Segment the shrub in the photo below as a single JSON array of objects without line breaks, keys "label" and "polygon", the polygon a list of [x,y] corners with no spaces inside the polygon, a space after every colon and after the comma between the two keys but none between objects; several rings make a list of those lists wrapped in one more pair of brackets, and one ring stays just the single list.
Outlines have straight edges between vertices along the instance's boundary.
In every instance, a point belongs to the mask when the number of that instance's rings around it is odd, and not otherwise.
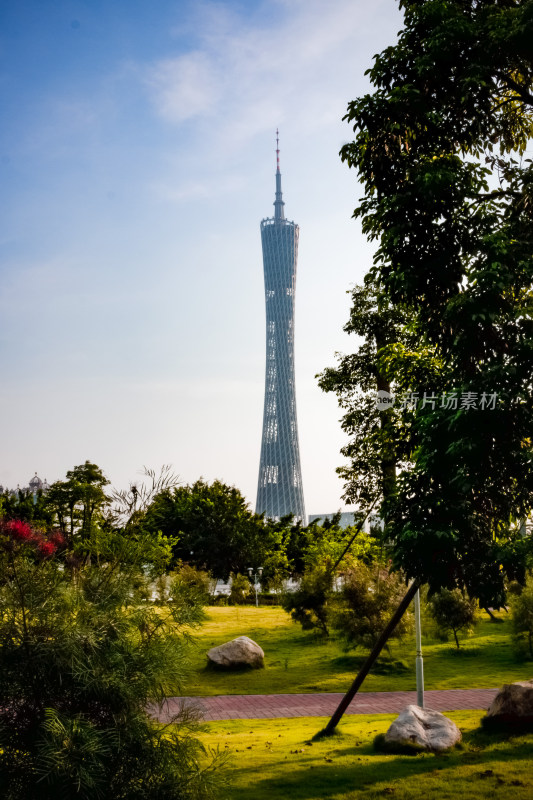
[{"label": "shrub", "polygon": [[201,800],[219,796],[212,773],[217,761],[200,768],[198,760],[206,755],[193,734],[193,720],[177,716],[173,727],[161,727],[148,718],[147,709],[163,703],[166,685],[183,683],[188,665],[187,638],[180,627],[200,624],[204,612],[179,575],[171,580],[171,599],[160,609],[147,600],[155,577],[170,553],[157,539],[100,532],[63,560],[58,557],[60,538],[45,535],[23,523],[0,523],[0,794],[4,800],[47,800],[58,797],[68,800],[181,800],[186,797]]},{"label": "shrub", "polygon": [[429,611],[440,632],[445,633],[451,632],[454,636],[456,647],[460,647],[458,636],[458,632],[469,633],[477,623],[476,602],[467,597],[458,589],[449,590],[444,588],[429,599]]},{"label": "shrub", "polygon": [[282,597],[281,606],[290,614],[294,621],[299,622],[303,630],[319,630],[324,636],[329,636],[328,618],[329,610],[328,605],[331,601],[333,596],[333,573],[328,559],[326,562],[309,570],[302,576],[299,588],[293,592],[288,592]]},{"label": "shrub", "polygon": [[516,593],[513,598],[511,603],[513,635],[513,646],[516,653],[519,657],[533,659],[533,582],[530,578],[525,586],[520,593]]},{"label": "shrub", "polygon": [[[369,566],[360,561],[344,573],[342,588],[339,593],[337,602],[331,612],[331,625],[345,641],[348,648],[362,647],[368,649],[372,648],[390,620],[405,594],[405,584],[400,576],[375,563]],[[402,638],[412,625],[412,615],[406,612],[392,633],[390,638]]]},{"label": "shrub", "polygon": [[251,591],[251,585],[249,580],[246,576],[239,573],[231,573],[230,577],[231,579],[231,586],[229,598],[229,603],[237,605],[244,604]]},{"label": "shrub", "polygon": [[180,580],[189,587],[191,591],[197,598],[200,604],[205,605],[209,602],[209,598],[214,589],[216,582],[208,571],[198,569],[188,564],[183,564],[177,571]]}]

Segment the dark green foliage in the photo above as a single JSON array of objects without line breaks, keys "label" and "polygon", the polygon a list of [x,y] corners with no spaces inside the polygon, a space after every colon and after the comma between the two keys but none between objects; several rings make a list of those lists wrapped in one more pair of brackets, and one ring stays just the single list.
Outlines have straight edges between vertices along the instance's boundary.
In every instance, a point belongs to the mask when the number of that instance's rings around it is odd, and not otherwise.
[{"label": "dark green foliage", "polygon": [[524,658],[533,659],[533,581],[530,577],[526,585],[520,593],[514,595],[511,603],[513,631],[513,641],[514,649],[518,656]]},{"label": "dark green foliage", "polygon": [[43,498],[43,504],[46,511],[52,518],[55,524],[66,538],[71,547],[76,538],[88,538],[96,527],[100,525],[104,509],[110,502],[103,488],[110,483],[102,471],[96,464],[86,461],[83,465],[79,465],[67,472],[65,481],[57,481],[51,485],[47,493]]},{"label": "dark green foliage", "polygon": [[231,588],[229,598],[229,603],[236,605],[241,605],[245,603],[251,592],[252,588],[248,577],[239,573],[231,573],[230,577],[231,579]]},{"label": "dark green foliage", "polygon": [[391,391],[390,380],[378,362],[377,355],[384,347],[400,342],[408,345],[415,339],[414,332],[405,327],[406,315],[390,304],[368,280],[365,286],[354,286],[351,292],[352,304],[349,321],[344,327],[344,331],[364,339],[354,354],[338,356],[339,362],[337,368],[329,368],[319,375],[319,385],[325,392],[336,392],[340,406],[343,410],[342,427],[350,440],[340,451],[349,460],[349,464],[336,470],[345,482],[345,499],[350,503],[367,508],[383,498],[394,490],[397,461],[408,461],[410,456],[409,430],[394,407],[386,411],[379,411],[376,405],[377,390]]},{"label": "dark green foliage", "polygon": [[[161,531],[172,543],[175,559],[209,571],[214,577],[226,580],[232,572],[246,574],[249,568],[263,567],[261,588],[279,590],[285,577],[302,574],[308,565],[319,563],[326,555],[334,559],[341,554],[347,542],[355,532],[353,528],[340,528],[340,515],[305,526],[288,516],[275,520],[251,512],[239,490],[217,481],[210,484],[200,480],[191,485],[168,488],[155,495],[142,515],[137,514],[135,522],[151,532]],[[369,553],[376,545],[375,539],[360,535],[356,547],[358,553]]]},{"label": "dark green foliage", "polygon": [[459,646],[458,632],[468,633],[477,623],[476,602],[467,597],[458,589],[451,590],[443,589],[438,593],[434,594],[429,600],[429,611],[439,630],[445,634],[449,632],[453,633],[457,649]]},{"label": "dark green foliage", "polygon": [[[377,562],[368,566],[360,561],[344,571],[341,588],[337,595],[330,614],[332,628],[343,638],[348,649],[360,647],[370,649],[374,646],[406,592],[405,582],[397,575],[391,573]],[[400,640],[412,627],[412,616],[406,612],[390,636]]]},{"label": "dark green foliage", "polygon": [[273,580],[280,571],[286,571],[287,566],[283,543],[283,532],[279,526],[265,521],[262,515],[252,514],[238,489],[216,481],[211,484],[199,480],[189,486],[180,486],[166,490],[157,495],[147,509],[143,522],[144,527],[152,531],[160,531],[167,537],[175,537],[174,557],[209,571],[217,578],[227,579],[231,572],[245,572],[249,566],[263,566],[265,581]]},{"label": "dark green foliage", "polygon": [[185,564],[181,566],[177,572],[180,582],[186,586],[193,596],[196,596],[200,605],[207,605],[214,586],[214,581],[209,572],[195,568],[189,564]]},{"label": "dark green foliage", "polygon": [[208,572],[197,569],[191,565],[178,563],[173,571],[158,576],[153,585],[156,602],[163,605],[172,600],[173,594],[177,585],[186,591],[190,598],[200,606],[208,605],[215,582]]},{"label": "dark green foliage", "polygon": [[47,529],[52,529],[54,521],[54,516],[48,505],[46,497],[40,489],[35,495],[29,490],[24,491],[19,489],[12,493],[6,491],[0,495],[0,514],[4,519],[11,520],[22,520]]},{"label": "dark green foliage", "polygon": [[[395,443],[390,457],[398,457],[396,485],[380,511],[394,545],[394,566],[430,585],[430,590],[464,588],[484,606],[503,606],[507,580],[523,581],[531,555],[531,541],[520,538],[517,522],[530,514],[533,494],[533,204],[533,165],[524,152],[533,132],[533,0],[422,0],[401,3],[406,21],[396,44],[379,53],[368,75],[374,91],[350,103],[346,119],[354,126],[355,140],[342,148],[341,158],[358,172],[364,193],[355,212],[367,236],[378,244],[373,266],[364,283],[375,298],[377,313],[396,314],[400,330],[381,345],[369,328],[375,377],[381,375],[393,388],[439,399],[389,413],[390,432],[379,431],[377,422],[360,424],[361,410],[356,405],[349,432],[361,430],[363,441],[354,445],[354,466],[371,487],[379,452],[374,441]],[[365,391],[360,359],[341,364],[348,377],[332,375],[332,387],[349,401],[350,378]],[[456,393],[458,407],[443,405],[441,397]],[[462,402],[469,394],[477,399],[476,409]],[[487,398],[495,394],[494,408],[486,409]],[[354,300],[364,304],[366,298],[359,292]]]},{"label": "dark green foliage", "polygon": [[329,627],[328,623],[329,607],[333,597],[333,576],[332,565],[329,560],[322,564],[309,569],[301,578],[299,587],[296,591],[286,593],[282,599],[282,606],[290,614],[294,621],[299,622],[303,630],[310,630],[315,629],[325,636],[329,635]]},{"label": "dark green foliage", "polygon": [[175,728],[162,728],[147,717],[148,706],[163,703],[167,686],[181,687],[188,671],[188,636],[181,633],[182,626],[199,625],[204,613],[189,585],[177,576],[172,579],[167,603],[159,608],[149,601],[153,582],[171,554],[163,542],[148,536],[126,537],[119,533],[95,531],[80,543],[66,564],[56,556],[62,540],[55,534],[47,538],[25,524],[2,523],[0,534],[0,795],[7,800],[105,799],[132,800],[182,800],[187,797],[202,800],[216,796],[210,762],[192,733],[194,721],[178,715]]}]

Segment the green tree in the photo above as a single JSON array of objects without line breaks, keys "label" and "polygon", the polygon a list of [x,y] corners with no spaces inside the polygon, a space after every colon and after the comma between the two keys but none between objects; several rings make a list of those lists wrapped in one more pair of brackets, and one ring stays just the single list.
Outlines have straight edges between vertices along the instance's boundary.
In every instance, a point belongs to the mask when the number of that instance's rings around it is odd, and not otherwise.
[{"label": "green tree", "polygon": [[[376,642],[405,593],[405,582],[397,575],[392,573],[378,562],[368,565],[363,562],[356,562],[343,572],[342,583],[336,602],[332,607],[330,615],[332,628],[345,640],[348,648],[358,648],[371,649]],[[406,613],[391,635],[392,638],[402,638],[412,628],[412,616]]]},{"label": "green tree", "polygon": [[50,529],[53,525],[53,515],[48,508],[47,497],[40,489],[36,494],[28,490],[23,490],[17,489],[13,493],[6,491],[0,495],[0,515],[7,519],[15,519],[30,522],[41,527]]},{"label": "green tree", "polygon": [[[338,367],[325,369],[319,376],[319,385],[325,392],[335,392],[343,412],[342,428],[350,438],[348,443],[340,451],[350,462],[336,471],[345,481],[345,499],[350,503],[367,509],[395,491],[396,469],[399,461],[409,462],[411,452],[409,419],[394,406],[379,411],[376,401],[378,391],[391,392],[392,386],[385,365],[381,364],[378,357],[385,347],[401,343],[406,346],[416,345],[415,331],[406,327],[406,315],[394,307],[370,280],[363,286],[356,286],[351,290],[352,304],[349,322],[343,327],[346,333],[353,334],[364,339],[354,354],[338,355]],[[398,375],[395,375],[395,390],[398,390]]]},{"label": "green tree", "polygon": [[299,623],[303,630],[316,630],[325,636],[329,636],[329,606],[333,597],[333,584],[334,580],[333,565],[330,559],[325,559],[323,563],[314,566],[304,573],[299,582],[299,586],[295,591],[284,593],[282,600],[282,606],[291,616],[294,621]]},{"label": "green tree", "polygon": [[476,613],[476,602],[467,597],[458,588],[451,590],[443,589],[429,599],[429,610],[440,631],[453,633],[457,649],[460,648],[458,636],[458,632],[468,632],[477,624]]},{"label": "green tree", "polygon": [[[533,493],[533,386],[530,379],[533,372],[533,166],[523,155],[533,130],[533,2],[529,0],[415,0],[400,2],[406,18],[397,43],[379,54],[368,74],[374,91],[349,104],[347,117],[357,137],[340,151],[344,162],[357,170],[365,192],[355,213],[368,237],[378,243],[374,263],[364,285],[375,290],[382,306],[404,315],[406,332],[415,332],[415,348],[400,340],[383,345],[375,354],[376,364],[392,386],[407,387],[422,401],[404,412],[409,429],[409,460],[399,466],[396,488],[382,510],[394,548],[394,564],[408,575],[429,583],[431,589],[464,587],[485,606],[504,603],[506,577],[523,581],[530,543],[519,536],[516,521],[529,515]],[[417,370],[420,359],[429,362],[429,369]]]},{"label": "green tree", "polygon": [[94,526],[102,521],[104,509],[110,501],[103,488],[110,483],[99,467],[87,460],[84,464],[75,467],[66,473],[66,480],[54,482],[50,487],[44,499],[45,507],[50,515],[54,518],[65,537],[72,543],[75,536],[88,538],[93,530]]},{"label": "green tree", "polygon": [[55,556],[62,545],[62,534],[44,535],[23,521],[0,521],[0,787],[4,800],[40,800],[86,798],[137,800],[181,800],[185,797],[200,800],[219,796],[212,773],[214,766],[192,733],[193,722],[178,714],[170,728],[156,725],[146,711],[163,703],[166,689],[182,686],[187,673],[189,636],[181,631],[199,624],[204,616],[195,594],[178,576],[172,582],[167,603],[157,608],[148,600],[154,579],[166,568],[171,550],[161,537],[126,537],[116,532],[92,532],[91,537],[79,541],[66,563]]},{"label": "green tree", "polygon": [[244,604],[251,592],[251,585],[249,580],[245,575],[238,573],[230,573],[231,587],[229,598],[231,604],[240,605]]},{"label": "green tree", "polygon": [[217,480],[210,484],[200,479],[193,484],[166,490],[157,495],[146,511],[143,523],[148,530],[162,532],[165,536],[178,538],[173,548],[175,558],[208,570],[216,577],[226,579],[231,572],[245,573],[249,566],[262,566],[265,583],[272,579],[280,572],[287,572],[287,562],[283,540],[283,528],[250,511],[240,491]]}]

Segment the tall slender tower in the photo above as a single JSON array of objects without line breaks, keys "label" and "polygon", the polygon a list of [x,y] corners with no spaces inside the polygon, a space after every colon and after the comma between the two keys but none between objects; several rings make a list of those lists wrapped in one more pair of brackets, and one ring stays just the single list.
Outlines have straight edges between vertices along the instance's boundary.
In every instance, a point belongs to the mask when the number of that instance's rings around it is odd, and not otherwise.
[{"label": "tall slender tower", "polygon": [[279,160],[279,134],[276,130],[276,152],[277,160],[274,217],[263,219],[261,223],[261,233],[265,287],[266,317],[266,363],[264,413],[256,511],[274,519],[289,514],[305,522],[305,513],[300,460],[296,410],[294,369],[294,309],[299,228],[297,224],[285,219],[282,196]]}]

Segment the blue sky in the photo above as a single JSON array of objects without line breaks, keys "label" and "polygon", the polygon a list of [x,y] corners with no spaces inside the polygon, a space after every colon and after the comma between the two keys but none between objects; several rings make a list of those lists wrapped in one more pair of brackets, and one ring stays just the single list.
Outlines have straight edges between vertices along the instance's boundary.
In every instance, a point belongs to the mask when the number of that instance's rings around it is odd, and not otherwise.
[{"label": "blue sky", "polygon": [[0,92],[4,119],[0,135],[0,281],[0,407],[1,429],[0,484],[26,484],[34,471],[51,482],[87,458],[99,464],[117,487],[137,479],[140,468],[171,463],[183,481],[220,479],[239,488],[254,506],[259,459],[264,375],[264,297],[259,222],[273,213],[276,127],[280,129],[281,164],[286,215],[300,224],[296,325],[297,401],[305,497],[308,514],[341,509],[342,485],[335,473],[344,439],[335,398],[320,392],[314,375],[355,345],[342,331],[349,309],[348,289],[370,266],[373,253],[351,216],[360,192],[354,175],[341,163],[337,153],[351,132],[342,119],[348,102],[367,90],[366,70],[373,54],[394,42],[402,22],[394,0],[293,0],[198,2],[131,0],[3,0],[0,11]]}]

